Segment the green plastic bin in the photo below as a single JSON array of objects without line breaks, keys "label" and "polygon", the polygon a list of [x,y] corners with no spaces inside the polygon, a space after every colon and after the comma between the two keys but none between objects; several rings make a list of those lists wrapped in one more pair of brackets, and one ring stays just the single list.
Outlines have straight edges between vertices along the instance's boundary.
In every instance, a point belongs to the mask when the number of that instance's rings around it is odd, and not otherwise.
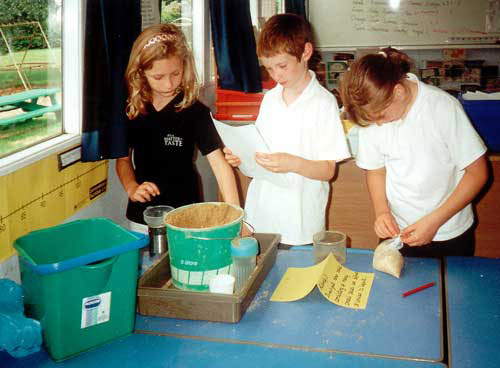
[{"label": "green plastic bin", "polygon": [[17,239],[13,245],[19,254],[20,265],[26,315],[41,322],[45,347],[55,361],[63,360],[133,331],[135,319],[135,308],[138,267],[139,249],[149,243],[146,235],[129,231],[105,218],[95,218],[75,221],[61,225],[32,232]]}]

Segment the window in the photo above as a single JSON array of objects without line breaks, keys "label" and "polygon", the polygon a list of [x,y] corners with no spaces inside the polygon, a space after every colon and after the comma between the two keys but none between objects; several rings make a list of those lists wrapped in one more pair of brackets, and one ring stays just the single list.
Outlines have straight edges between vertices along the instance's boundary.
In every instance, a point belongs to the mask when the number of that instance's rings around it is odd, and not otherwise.
[{"label": "window", "polygon": [[[0,175],[8,173],[59,150],[79,142],[81,107],[81,57],[82,53],[81,30],[81,5],[77,2],[69,0],[49,0],[38,2],[27,0],[3,0],[0,4]],[[63,78],[66,74],[72,78]]]},{"label": "window", "polygon": [[215,79],[214,67],[215,63],[208,50],[211,49],[210,27],[208,14],[209,10],[208,0],[162,0],[161,5],[161,13],[160,15],[162,23],[173,23],[180,27],[183,31],[193,51],[197,72],[200,78],[200,83],[205,84]]},{"label": "window", "polygon": [[192,0],[163,0],[161,8],[161,23],[171,23],[176,25],[181,28],[192,48],[192,41],[193,37],[192,28],[193,19],[192,4]]},{"label": "window", "polygon": [[60,0],[54,2],[47,8],[36,6],[36,2],[18,2],[18,11],[2,11],[0,26],[1,41],[0,46],[1,53],[0,60],[0,111],[0,157],[7,155],[61,134],[62,126],[60,115],[61,105],[61,4]]},{"label": "window", "polygon": [[[161,0],[161,13],[160,15],[162,23],[173,23],[181,27],[193,51],[197,70],[202,84],[206,84],[210,82],[214,83],[216,78],[215,61],[210,31],[209,9],[208,0]],[[271,15],[284,12],[284,0],[249,0],[252,22],[257,30]]]},{"label": "window", "polygon": [[258,30],[260,30],[266,21],[272,16],[284,12],[284,0],[251,0],[252,21],[253,25],[257,27]]}]

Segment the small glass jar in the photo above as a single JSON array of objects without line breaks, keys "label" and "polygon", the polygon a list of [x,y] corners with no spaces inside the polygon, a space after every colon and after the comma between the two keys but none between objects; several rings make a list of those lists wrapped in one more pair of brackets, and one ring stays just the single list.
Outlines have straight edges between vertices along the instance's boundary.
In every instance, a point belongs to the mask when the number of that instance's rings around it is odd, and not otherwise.
[{"label": "small glass jar", "polygon": [[313,237],[313,252],[315,264],[322,262],[331,252],[340,264],[345,264],[347,256],[346,249],[346,234],[339,231],[322,231],[317,233]]},{"label": "small glass jar", "polygon": [[235,278],[235,293],[237,293],[244,288],[247,282],[256,266],[256,257],[258,250],[258,244],[256,239],[252,237],[237,237],[231,241],[231,252],[232,260],[231,273]]}]

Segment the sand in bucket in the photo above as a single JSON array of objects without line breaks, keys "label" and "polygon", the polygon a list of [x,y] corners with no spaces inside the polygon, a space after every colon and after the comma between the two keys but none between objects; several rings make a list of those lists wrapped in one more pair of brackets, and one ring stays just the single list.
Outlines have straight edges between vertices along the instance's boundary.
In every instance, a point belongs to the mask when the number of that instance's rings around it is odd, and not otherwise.
[{"label": "sand in bucket", "polygon": [[227,203],[219,202],[208,202],[204,203],[196,203],[178,208],[166,214],[165,219],[169,247],[172,281],[174,286],[181,289],[197,291],[208,291],[210,278],[218,274],[228,274],[232,263],[231,252],[231,240],[239,236],[244,212],[241,208]]}]

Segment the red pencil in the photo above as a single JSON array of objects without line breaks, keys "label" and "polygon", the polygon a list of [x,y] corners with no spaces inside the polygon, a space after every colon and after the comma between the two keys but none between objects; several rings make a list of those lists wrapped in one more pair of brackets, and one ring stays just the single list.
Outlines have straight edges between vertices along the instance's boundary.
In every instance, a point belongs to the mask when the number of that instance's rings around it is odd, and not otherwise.
[{"label": "red pencil", "polygon": [[431,287],[435,285],[435,282],[431,282],[427,284],[426,284],[412,290],[406,292],[401,295],[404,297],[406,297],[410,295],[423,290],[427,288]]}]

